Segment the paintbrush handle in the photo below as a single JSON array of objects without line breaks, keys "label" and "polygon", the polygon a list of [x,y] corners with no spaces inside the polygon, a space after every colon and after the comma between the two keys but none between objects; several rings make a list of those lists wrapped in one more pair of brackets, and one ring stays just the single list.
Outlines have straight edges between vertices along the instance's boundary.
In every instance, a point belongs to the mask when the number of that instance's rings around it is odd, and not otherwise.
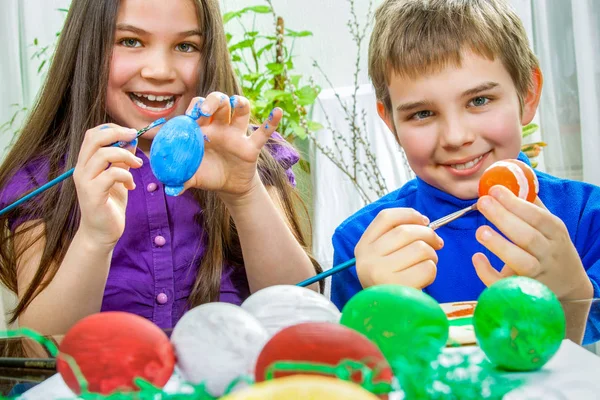
[{"label": "paintbrush handle", "polygon": [[0,357],[0,368],[19,369],[26,369],[49,370],[56,370],[56,359],[52,358],[26,358],[4,357]]},{"label": "paintbrush handle", "polygon": [[476,210],[476,202],[474,204],[468,207],[458,211],[450,214],[432,222],[427,226],[434,230],[435,230],[455,220],[472,211]]}]

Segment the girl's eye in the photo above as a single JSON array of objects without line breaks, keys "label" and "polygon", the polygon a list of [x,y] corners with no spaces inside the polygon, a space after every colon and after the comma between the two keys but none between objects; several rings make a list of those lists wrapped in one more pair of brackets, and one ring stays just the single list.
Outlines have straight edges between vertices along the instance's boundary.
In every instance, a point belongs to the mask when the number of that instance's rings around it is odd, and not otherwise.
[{"label": "girl's eye", "polygon": [[477,97],[471,100],[470,105],[474,106],[475,107],[480,107],[486,105],[490,100],[490,99],[486,97],[480,96],[481,97]]},{"label": "girl's eye", "polygon": [[416,112],[416,113],[412,115],[411,119],[422,120],[427,118],[433,115],[434,114],[430,111],[428,110],[424,110],[422,111]]},{"label": "girl's eye", "polygon": [[133,48],[140,47],[141,45],[141,44],[138,39],[126,38],[126,39],[122,39],[120,42],[123,46]]},{"label": "girl's eye", "polygon": [[177,49],[182,52],[188,53],[197,50],[196,46],[190,43],[182,43],[177,46]]}]

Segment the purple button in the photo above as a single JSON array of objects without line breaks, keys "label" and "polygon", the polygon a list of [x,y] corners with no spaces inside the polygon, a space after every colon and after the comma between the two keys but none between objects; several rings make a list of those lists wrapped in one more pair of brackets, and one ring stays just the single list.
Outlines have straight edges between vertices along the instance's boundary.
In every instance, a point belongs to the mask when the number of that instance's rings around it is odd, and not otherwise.
[{"label": "purple button", "polygon": [[159,235],[155,237],[154,242],[156,246],[161,247],[165,245],[166,243],[166,239],[162,236]]},{"label": "purple button", "polygon": [[161,293],[157,295],[156,299],[157,303],[162,305],[166,304],[168,300],[168,296],[165,293]]},{"label": "purple button", "polygon": [[147,185],[147,190],[148,192],[152,192],[156,191],[158,187],[156,183],[152,182]]}]

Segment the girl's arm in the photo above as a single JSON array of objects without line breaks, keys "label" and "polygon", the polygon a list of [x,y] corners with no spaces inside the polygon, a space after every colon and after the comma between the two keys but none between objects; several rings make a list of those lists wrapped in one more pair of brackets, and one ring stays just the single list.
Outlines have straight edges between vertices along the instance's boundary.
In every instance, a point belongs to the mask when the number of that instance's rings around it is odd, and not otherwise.
[{"label": "girl's arm", "polygon": [[[95,242],[84,233],[79,231],[75,235],[57,272],[46,288],[39,293],[19,317],[19,326],[30,328],[45,335],[52,335],[63,334],[78,321],[87,316],[100,311],[112,255],[113,246],[103,246]],[[37,271],[45,244],[44,228],[42,224],[23,235],[17,235],[15,239],[15,249],[28,246],[17,262],[17,271],[18,295],[20,299],[29,286]],[[16,230],[23,229],[34,222],[26,222]],[[31,244],[32,240],[40,235],[40,239]]]},{"label": "girl's arm", "polygon": [[[226,196],[222,197],[235,222],[241,244],[245,268],[251,293],[266,287],[278,284],[295,284],[315,275],[315,269],[310,259],[293,234],[290,223],[285,215],[277,189],[271,186],[267,189],[262,183],[257,174],[255,187],[242,197]],[[313,284],[310,288],[318,291],[318,284]]]}]

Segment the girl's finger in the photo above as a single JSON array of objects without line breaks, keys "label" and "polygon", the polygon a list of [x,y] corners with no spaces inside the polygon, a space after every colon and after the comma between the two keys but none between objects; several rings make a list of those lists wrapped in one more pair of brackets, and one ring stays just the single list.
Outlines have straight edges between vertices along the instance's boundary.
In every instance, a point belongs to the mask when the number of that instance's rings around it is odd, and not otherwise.
[{"label": "girl's finger", "polygon": [[254,131],[250,137],[250,139],[259,151],[265,145],[267,141],[275,131],[278,125],[282,118],[283,114],[283,110],[277,107],[270,114],[266,121],[258,128]]},{"label": "girl's finger", "polygon": [[220,92],[213,92],[208,95],[200,107],[201,118],[198,120],[201,126],[208,124],[216,124],[229,125],[231,116],[231,106],[228,96]]},{"label": "girl's finger", "polygon": [[424,216],[412,208],[389,208],[381,211],[378,214],[365,231],[361,237],[360,241],[368,244],[372,243],[387,232],[398,226],[405,224],[416,224],[426,226],[430,221]]},{"label": "girl's finger", "polygon": [[94,179],[113,164],[121,164],[119,165],[112,165],[112,167],[120,167],[125,169],[134,168],[138,168],[142,166],[142,159],[138,158],[128,150],[120,148],[112,148],[101,148],[92,156],[82,171],[81,178],[90,180]]},{"label": "girl's finger", "polygon": [[90,182],[94,189],[100,191],[101,193],[108,194],[111,189],[114,185],[119,183],[124,185],[129,190],[134,190],[136,186],[134,182],[133,175],[129,171],[122,168],[110,167],[104,171],[95,179]]},{"label": "girl's finger", "polygon": [[136,138],[137,132],[135,129],[124,128],[113,124],[107,124],[87,131],[78,156],[78,163],[85,165],[88,161],[98,149],[112,145],[113,143],[121,141],[130,142]]},{"label": "girl's finger", "polygon": [[246,97],[240,96],[235,95],[230,98],[230,103],[232,111],[232,116],[231,125],[236,128],[240,131],[246,133],[248,125],[250,121],[251,110],[250,103]]}]

